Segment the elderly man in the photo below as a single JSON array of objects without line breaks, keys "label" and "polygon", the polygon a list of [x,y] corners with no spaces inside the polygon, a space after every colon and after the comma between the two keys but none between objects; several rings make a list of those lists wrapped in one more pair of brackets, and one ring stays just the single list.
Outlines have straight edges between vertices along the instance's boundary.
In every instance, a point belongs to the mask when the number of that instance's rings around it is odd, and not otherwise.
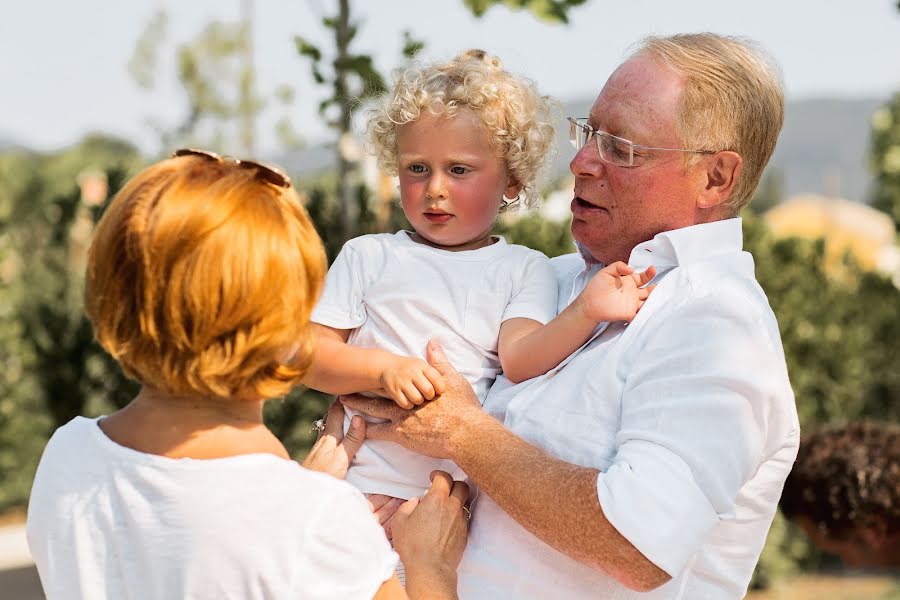
[{"label": "elderly man", "polygon": [[586,119],[571,119],[572,139],[579,151],[570,164],[575,177],[572,231],[580,252],[553,260],[560,286],[560,308],[568,304],[603,265],[622,259],[637,269],[657,267],[656,288],[633,322],[602,324],[590,341],[546,375],[515,385],[499,379],[481,411],[469,386],[455,374],[437,343],[429,344],[429,359],[448,379],[448,392],[411,412],[376,400],[350,396],[344,403],[390,422],[369,427],[369,438],[392,440],[424,454],[453,459],[482,491],[474,506],[469,544],[458,575],[461,598],[578,598],[727,599],[742,597],[765,540],[783,484],[798,449],[799,427],[775,318],[755,277],[752,257],[742,251],[741,208],[747,204],[774,149],[783,119],[783,93],[777,68],[749,44],[717,35],[699,34],[647,39],[609,78]]}]

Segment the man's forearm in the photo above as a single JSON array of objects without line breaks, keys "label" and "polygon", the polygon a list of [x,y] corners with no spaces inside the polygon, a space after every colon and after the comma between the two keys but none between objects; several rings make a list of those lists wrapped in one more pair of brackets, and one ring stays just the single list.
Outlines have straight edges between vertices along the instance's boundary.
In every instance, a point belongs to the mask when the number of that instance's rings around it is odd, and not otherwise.
[{"label": "man's forearm", "polygon": [[596,485],[598,470],[571,464],[551,457],[507,430],[490,416],[477,417],[451,439],[452,458],[499,506],[521,525],[544,542],[574,559],[605,572],[627,587],[640,591],[653,589],[667,582],[671,577],[643,555],[611,525],[599,504]]}]

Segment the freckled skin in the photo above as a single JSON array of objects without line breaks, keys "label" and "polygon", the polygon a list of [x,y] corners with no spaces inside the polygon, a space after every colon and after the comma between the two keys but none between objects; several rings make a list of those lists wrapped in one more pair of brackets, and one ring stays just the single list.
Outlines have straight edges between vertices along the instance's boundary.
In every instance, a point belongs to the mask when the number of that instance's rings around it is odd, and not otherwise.
[{"label": "freckled skin", "polygon": [[[649,151],[644,159],[635,158],[636,167],[626,168],[608,164],[600,159],[596,144],[592,141],[582,148],[571,162],[570,169],[576,178],[574,196],[598,208],[586,210],[573,201],[572,233],[575,239],[585,246],[596,259],[608,264],[617,260],[628,261],[632,248],[662,232],[722,218],[721,209],[702,209],[697,206],[698,193],[707,185],[702,161],[686,173],[682,153]],[[589,119],[590,126],[628,139],[639,145],[668,148],[682,148],[676,129],[678,106],[682,85],[681,79],[670,69],[645,56],[638,55],[620,66],[609,79],[591,109]]]}]

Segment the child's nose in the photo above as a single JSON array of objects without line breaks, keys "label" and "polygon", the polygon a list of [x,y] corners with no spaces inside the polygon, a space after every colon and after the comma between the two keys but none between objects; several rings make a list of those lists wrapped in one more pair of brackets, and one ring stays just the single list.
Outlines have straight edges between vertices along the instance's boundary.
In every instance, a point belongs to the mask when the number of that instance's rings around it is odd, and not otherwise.
[{"label": "child's nose", "polygon": [[446,184],[446,179],[441,173],[435,173],[429,180],[426,192],[426,197],[433,199],[442,199],[447,197]]}]

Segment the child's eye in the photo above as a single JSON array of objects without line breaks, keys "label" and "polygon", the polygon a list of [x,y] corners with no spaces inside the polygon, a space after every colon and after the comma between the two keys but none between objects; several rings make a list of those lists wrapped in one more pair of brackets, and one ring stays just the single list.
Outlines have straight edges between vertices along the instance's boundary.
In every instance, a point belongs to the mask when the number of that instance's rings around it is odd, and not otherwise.
[{"label": "child's eye", "polygon": [[469,172],[470,169],[466,168],[468,167],[461,166],[455,166],[450,169],[451,173],[455,174],[456,175],[463,175]]},{"label": "child's eye", "polygon": [[416,174],[421,174],[426,172],[426,167],[421,164],[413,164],[408,167],[409,171]]}]

